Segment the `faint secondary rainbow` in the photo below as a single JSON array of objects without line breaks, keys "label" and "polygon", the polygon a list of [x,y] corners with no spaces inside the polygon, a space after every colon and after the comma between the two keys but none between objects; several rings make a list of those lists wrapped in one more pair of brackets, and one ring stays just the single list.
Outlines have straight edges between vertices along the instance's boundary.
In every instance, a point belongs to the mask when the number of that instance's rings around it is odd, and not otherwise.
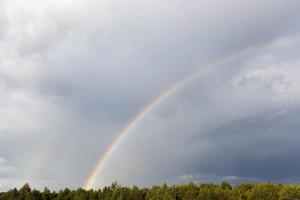
[{"label": "faint secondary rainbow", "polygon": [[168,97],[172,95],[174,92],[182,87],[187,83],[192,80],[204,74],[215,67],[221,65],[238,58],[248,53],[250,53],[261,48],[267,47],[278,46],[283,46],[293,43],[291,42],[299,41],[300,35],[292,37],[281,38],[277,40],[274,40],[268,43],[265,43],[243,49],[239,51],[213,61],[203,66],[198,70],[173,84],[164,91],[159,96],[154,99],[149,103],[130,120],[126,125],[117,135],[109,146],[105,151],[99,158],[95,166],[86,181],[84,185],[84,189],[91,189],[97,177],[107,161],[112,154],[116,147],[121,143],[124,138],[143,118],[163,101]]}]

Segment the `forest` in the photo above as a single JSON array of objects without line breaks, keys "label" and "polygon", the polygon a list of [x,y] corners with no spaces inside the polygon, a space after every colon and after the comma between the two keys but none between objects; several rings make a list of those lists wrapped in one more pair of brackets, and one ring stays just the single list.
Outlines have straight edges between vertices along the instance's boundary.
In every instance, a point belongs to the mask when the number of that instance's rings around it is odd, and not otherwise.
[{"label": "forest", "polygon": [[66,188],[59,191],[52,191],[45,187],[43,191],[30,188],[29,184],[25,184],[19,189],[16,188],[0,193],[0,200],[300,200],[300,184],[285,184],[263,183],[241,183],[234,185],[224,182],[220,184],[206,183],[198,184],[192,183],[180,185],[171,185],[163,184],[159,186],[154,186],[147,188],[140,188],[135,186],[129,187],[121,186],[116,182],[111,185],[100,189],[85,190],[81,188],[73,190]]}]

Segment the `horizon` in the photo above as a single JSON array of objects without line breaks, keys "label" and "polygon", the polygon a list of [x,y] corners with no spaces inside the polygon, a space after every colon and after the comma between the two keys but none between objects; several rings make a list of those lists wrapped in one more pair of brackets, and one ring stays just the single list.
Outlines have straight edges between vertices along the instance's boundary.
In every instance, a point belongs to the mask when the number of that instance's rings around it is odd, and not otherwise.
[{"label": "horizon", "polygon": [[208,182],[217,183],[227,182],[233,185],[245,182],[300,183],[300,137],[299,133],[300,123],[300,25],[299,0],[262,1],[214,0],[189,1],[175,0],[158,1],[134,0],[127,2],[116,0],[89,1],[15,0],[2,0],[0,7],[0,192],[29,183],[31,187],[41,189],[46,187],[57,191],[62,188],[77,188],[92,189],[107,186],[116,181],[122,185],[145,187],[166,183],[171,185]]}]

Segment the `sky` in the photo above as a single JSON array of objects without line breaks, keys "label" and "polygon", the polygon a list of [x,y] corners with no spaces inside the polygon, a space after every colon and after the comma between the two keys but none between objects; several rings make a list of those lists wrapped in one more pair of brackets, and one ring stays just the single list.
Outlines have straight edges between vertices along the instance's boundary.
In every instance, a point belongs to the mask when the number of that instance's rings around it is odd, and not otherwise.
[{"label": "sky", "polygon": [[250,181],[300,182],[300,137],[299,133],[300,123],[300,17],[298,0],[251,0],[246,1],[230,0],[164,0],[133,0],[129,1],[113,0],[90,1],[68,0],[0,0],[0,191],[22,186],[26,181],[36,188],[48,187],[54,189],[82,187],[98,160],[126,124],[141,110],[173,84],[202,69],[209,63],[235,54],[233,59],[217,65],[185,84],[145,115],[139,123],[130,130],[108,159],[95,181],[93,188],[109,185],[114,181],[127,185],[147,186],[166,182],[172,184],[192,182],[233,182]]}]

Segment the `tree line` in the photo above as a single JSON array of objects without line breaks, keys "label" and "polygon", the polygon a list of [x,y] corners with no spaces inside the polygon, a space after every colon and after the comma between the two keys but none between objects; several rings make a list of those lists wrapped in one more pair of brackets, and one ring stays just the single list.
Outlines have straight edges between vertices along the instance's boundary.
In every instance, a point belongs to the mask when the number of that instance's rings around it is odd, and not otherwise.
[{"label": "tree line", "polygon": [[29,184],[26,184],[19,189],[14,188],[5,192],[0,192],[0,200],[300,200],[300,184],[283,184],[261,183],[241,183],[233,186],[226,182],[219,184],[208,183],[198,184],[193,183],[181,185],[173,185],[169,186],[165,184],[158,186],[153,186],[148,188],[128,187],[122,186],[115,182],[111,186],[107,186],[101,189],[93,190],[85,190],[81,188],[75,190],[71,190],[67,188],[59,191],[50,191],[47,187],[42,191],[30,188]]}]

